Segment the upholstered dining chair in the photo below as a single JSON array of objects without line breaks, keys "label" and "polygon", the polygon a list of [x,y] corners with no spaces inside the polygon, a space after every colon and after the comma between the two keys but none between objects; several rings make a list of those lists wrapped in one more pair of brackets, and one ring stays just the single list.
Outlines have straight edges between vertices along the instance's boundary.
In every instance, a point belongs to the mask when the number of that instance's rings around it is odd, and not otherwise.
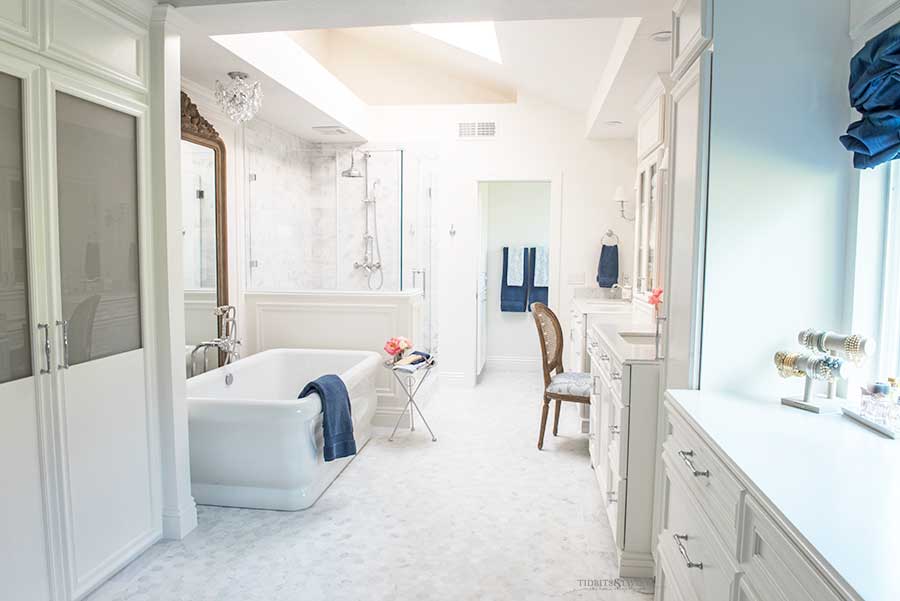
[{"label": "upholstered dining chair", "polygon": [[561,405],[563,401],[585,404],[590,404],[591,384],[591,374],[579,372],[565,372],[562,359],[563,353],[563,334],[558,318],[549,307],[542,303],[532,303],[531,308],[539,336],[542,355],[544,382],[543,401],[539,436],[537,445],[538,449],[542,449],[548,414],[551,400],[556,400],[553,429],[553,436],[557,435]]}]

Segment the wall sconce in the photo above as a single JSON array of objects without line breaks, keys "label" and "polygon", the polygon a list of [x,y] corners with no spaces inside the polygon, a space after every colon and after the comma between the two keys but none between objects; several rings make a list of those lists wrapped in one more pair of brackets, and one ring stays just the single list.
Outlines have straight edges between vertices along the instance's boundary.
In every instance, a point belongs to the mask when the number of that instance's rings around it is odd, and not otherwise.
[{"label": "wall sconce", "polygon": [[625,206],[627,202],[625,191],[623,186],[618,186],[615,191],[613,201],[619,204],[619,212],[621,218],[627,221],[633,221],[636,219],[634,217],[630,218],[627,217],[625,211]]}]

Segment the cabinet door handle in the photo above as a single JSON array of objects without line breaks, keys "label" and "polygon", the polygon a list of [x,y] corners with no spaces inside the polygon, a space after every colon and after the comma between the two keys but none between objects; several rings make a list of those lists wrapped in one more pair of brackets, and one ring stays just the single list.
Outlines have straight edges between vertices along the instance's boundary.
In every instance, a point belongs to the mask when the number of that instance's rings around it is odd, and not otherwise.
[{"label": "cabinet door handle", "polygon": [[620,430],[618,426],[610,426],[609,429],[611,436],[615,436],[620,434]]},{"label": "cabinet door handle", "polygon": [[678,548],[679,552],[685,561],[686,563],[686,567],[690,569],[695,568],[701,570],[703,569],[703,562],[693,562],[690,558],[684,543],[688,540],[688,536],[686,535],[673,534],[673,538]]},{"label": "cabinet door handle", "polygon": [[618,381],[622,379],[622,374],[621,372],[613,371],[610,376],[612,380],[614,380]]},{"label": "cabinet door handle", "polygon": [[592,391],[594,395],[599,395],[600,393],[599,388],[597,384],[598,380],[598,376],[593,376],[592,379]]},{"label": "cabinet door handle", "polygon": [[694,453],[692,450],[680,450],[678,454],[691,471],[695,477],[704,477],[709,478],[710,474],[709,470],[697,470],[692,460]]},{"label": "cabinet door handle", "polygon": [[63,354],[63,363],[57,366],[60,369],[69,369],[69,360],[68,337],[68,330],[69,320],[57,320],[56,325],[62,328]]},{"label": "cabinet door handle", "polygon": [[43,330],[44,339],[42,343],[45,362],[45,368],[40,369],[40,374],[50,374],[51,348],[51,344],[49,334],[49,324],[43,323],[39,323],[37,326],[39,330]]}]

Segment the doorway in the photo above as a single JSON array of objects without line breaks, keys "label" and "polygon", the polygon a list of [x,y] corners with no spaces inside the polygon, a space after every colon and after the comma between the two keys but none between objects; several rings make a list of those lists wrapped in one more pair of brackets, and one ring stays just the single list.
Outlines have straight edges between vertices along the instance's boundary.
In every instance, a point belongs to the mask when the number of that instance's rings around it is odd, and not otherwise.
[{"label": "doorway", "polygon": [[478,257],[476,359],[476,379],[480,379],[486,368],[495,371],[539,371],[541,362],[540,348],[529,306],[537,300],[548,304],[553,284],[549,274],[554,240],[552,233],[552,183],[548,181],[479,181],[478,186],[478,214],[480,229]]}]

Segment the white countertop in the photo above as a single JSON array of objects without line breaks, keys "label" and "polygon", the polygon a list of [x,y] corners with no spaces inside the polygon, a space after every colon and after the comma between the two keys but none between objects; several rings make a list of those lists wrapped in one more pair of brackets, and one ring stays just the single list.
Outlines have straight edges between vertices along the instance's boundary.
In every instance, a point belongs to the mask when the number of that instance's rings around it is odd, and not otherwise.
[{"label": "white countertop", "polygon": [[756,493],[769,500],[795,529],[845,581],[865,601],[900,601],[900,462],[900,440],[890,440],[860,426],[840,414],[819,415],[783,406],[776,400],[769,402],[754,401],[726,394],[697,391],[669,391],[670,396],[697,428],[703,431],[757,488]]},{"label": "white countertop", "polygon": [[621,337],[619,333],[650,334],[655,335],[655,324],[647,321],[646,317],[636,316],[632,313],[618,315],[614,314],[606,314],[588,317],[588,327],[597,335],[603,338],[612,351],[620,361],[656,361],[656,345],[654,339],[650,338],[647,343],[632,343]]}]

